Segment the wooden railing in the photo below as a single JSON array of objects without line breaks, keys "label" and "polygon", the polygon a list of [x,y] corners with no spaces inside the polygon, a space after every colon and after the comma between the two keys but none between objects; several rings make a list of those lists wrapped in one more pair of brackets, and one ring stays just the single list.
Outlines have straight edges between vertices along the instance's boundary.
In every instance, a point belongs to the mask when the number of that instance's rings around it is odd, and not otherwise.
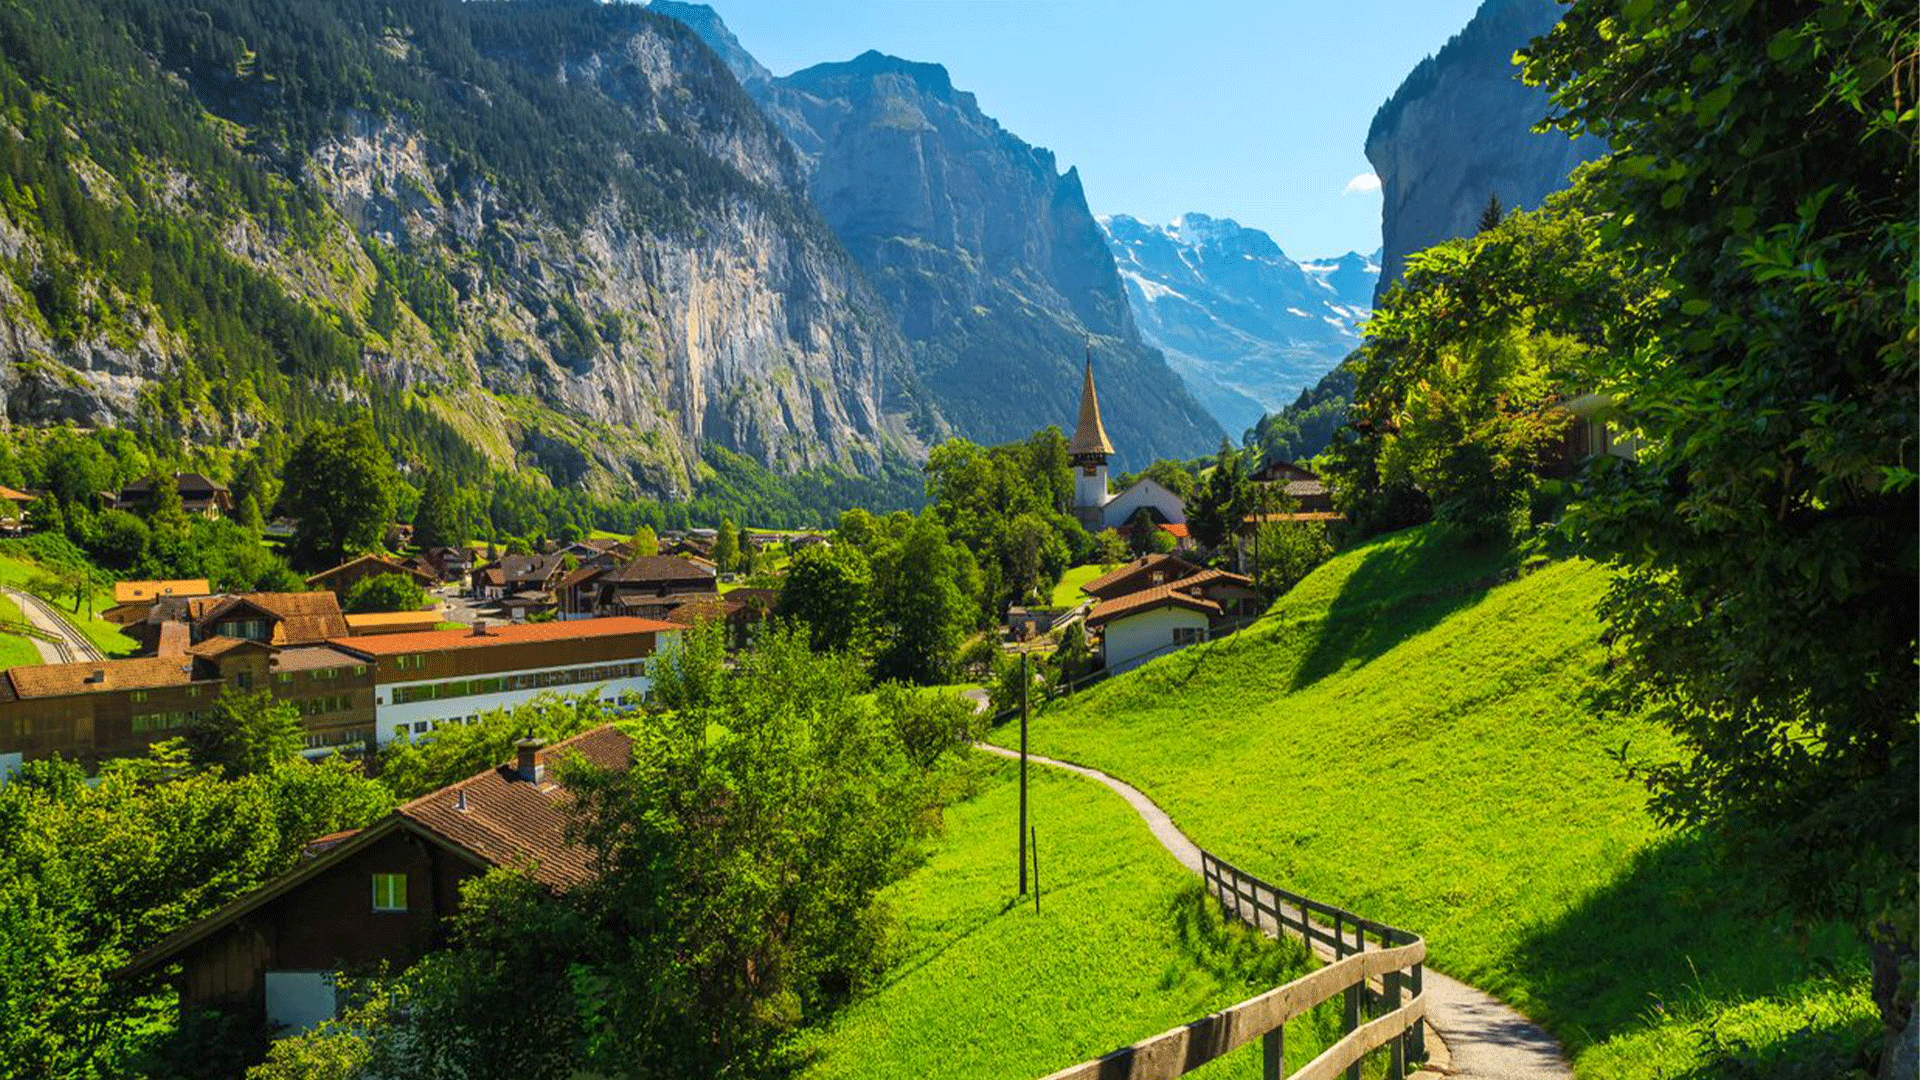
[{"label": "wooden railing", "polygon": [[[1202,875],[1208,890],[1228,913],[1264,931],[1296,934],[1317,951],[1330,955],[1330,962],[1309,974],[1214,1014],[1049,1076],[1046,1080],[1173,1080],[1258,1039],[1262,1042],[1264,1080],[1330,1080],[1344,1073],[1348,1080],[1360,1080],[1362,1059],[1381,1048],[1389,1048],[1388,1080],[1402,1080],[1409,1061],[1425,1059],[1422,1023],[1426,1005],[1422,985],[1426,946],[1418,936],[1268,884],[1202,850]],[[1286,1071],[1285,1024],[1337,996],[1344,996],[1345,1035],[1293,1074]]]}]

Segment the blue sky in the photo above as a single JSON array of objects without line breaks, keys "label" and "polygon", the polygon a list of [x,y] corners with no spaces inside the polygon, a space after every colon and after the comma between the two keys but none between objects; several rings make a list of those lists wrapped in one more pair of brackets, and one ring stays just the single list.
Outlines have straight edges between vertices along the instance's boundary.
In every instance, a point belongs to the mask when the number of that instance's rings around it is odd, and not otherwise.
[{"label": "blue sky", "polygon": [[1417,62],[1466,24],[1480,0],[1197,0],[1157,4],[1112,0],[708,0],[750,52],[777,75],[873,49],[948,67],[956,87],[976,93],[983,110],[1025,141],[1054,150],[1062,168],[1078,165],[1090,204],[1098,214],[1127,213],[1158,224],[1191,209],[1266,230],[1296,259],[1378,247],[1380,195],[1351,180],[1371,173],[1362,148],[1372,114]]}]

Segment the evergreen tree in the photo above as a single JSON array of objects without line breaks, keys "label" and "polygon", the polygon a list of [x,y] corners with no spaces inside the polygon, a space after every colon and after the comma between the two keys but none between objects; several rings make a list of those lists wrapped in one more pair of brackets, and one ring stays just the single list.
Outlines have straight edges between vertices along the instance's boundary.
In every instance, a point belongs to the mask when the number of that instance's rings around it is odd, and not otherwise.
[{"label": "evergreen tree", "polygon": [[735,567],[739,550],[737,531],[731,517],[723,519],[718,529],[714,547],[714,557],[718,570],[723,573],[731,572]]},{"label": "evergreen tree", "polygon": [[450,480],[442,471],[434,470],[426,478],[412,522],[414,544],[422,549],[459,546],[465,543],[459,511]]},{"label": "evergreen tree", "polygon": [[1478,232],[1486,232],[1499,226],[1505,216],[1505,210],[1497,193],[1490,193],[1489,199],[1480,217],[1478,227]]}]

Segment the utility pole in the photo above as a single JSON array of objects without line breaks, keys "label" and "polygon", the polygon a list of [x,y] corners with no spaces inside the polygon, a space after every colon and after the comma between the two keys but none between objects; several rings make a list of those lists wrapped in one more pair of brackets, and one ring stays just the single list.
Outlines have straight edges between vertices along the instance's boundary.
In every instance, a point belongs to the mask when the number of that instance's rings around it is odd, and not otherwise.
[{"label": "utility pole", "polygon": [[1028,667],[1028,653],[1023,650],[1021,654],[1020,693],[1021,726],[1020,733],[1019,802],[1019,895],[1026,895],[1028,888],[1028,846],[1029,824],[1028,793],[1028,694],[1030,683]]}]

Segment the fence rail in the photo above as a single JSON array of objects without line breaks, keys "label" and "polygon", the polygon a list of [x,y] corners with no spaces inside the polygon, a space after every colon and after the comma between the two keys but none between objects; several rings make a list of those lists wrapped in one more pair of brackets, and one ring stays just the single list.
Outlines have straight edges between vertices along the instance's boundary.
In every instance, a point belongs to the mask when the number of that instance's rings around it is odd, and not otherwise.
[{"label": "fence rail", "polygon": [[[1223,1010],[1101,1057],[1056,1072],[1044,1080],[1173,1080],[1258,1039],[1262,1042],[1264,1080],[1331,1080],[1338,1076],[1359,1080],[1364,1057],[1383,1048],[1390,1049],[1389,1080],[1403,1080],[1409,1061],[1424,1060],[1424,940],[1415,935],[1267,883],[1202,850],[1202,874],[1208,893],[1218,899],[1227,913],[1262,930],[1293,934],[1332,954],[1331,962],[1307,975]],[[1337,996],[1344,996],[1345,1032],[1342,1038],[1291,1075],[1286,1071],[1285,1024]]]}]

